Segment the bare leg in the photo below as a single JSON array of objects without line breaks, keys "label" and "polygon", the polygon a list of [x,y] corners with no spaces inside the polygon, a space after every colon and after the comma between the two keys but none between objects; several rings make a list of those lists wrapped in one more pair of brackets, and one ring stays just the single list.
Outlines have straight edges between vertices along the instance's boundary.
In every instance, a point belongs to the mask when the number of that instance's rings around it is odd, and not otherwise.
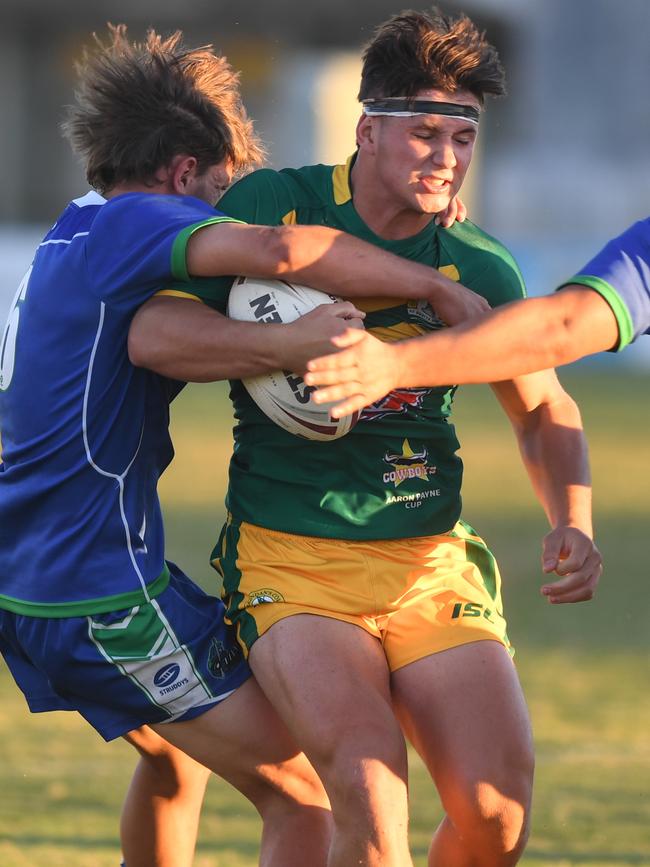
[{"label": "bare leg", "polygon": [[254,680],[250,679],[225,701],[191,721],[156,725],[151,727],[170,743],[222,777],[244,794],[256,807],[264,822],[261,845],[260,867],[321,867],[325,867],[331,839],[331,817],[328,800],[321,782]]},{"label": "bare leg", "polygon": [[309,615],[295,615],[278,622],[252,646],[250,661],[256,678],[319,773],[331,801],[334,821],[334,836],[328,867],[408,867],[412,864],[407,843],[407,765],[404,739],[392,708],[386,659],[378,641],[354,625],[328,618]]},{"label": "bare leg", "polygon": [[533,752],[528,714],[515,669],[504,647],[497,642],[486,640],[443,651],[403,667],[393,674],[392,683],[395,704],[405,732],[424,760],[437,786],[447,815],[436,832],[430,848],[429,867],[511,867],[518,862],[527,839],[533,774]]},{"label": "bare leg", "polygon": [[123,857],[127,867],[192,867],[201,807],[210,771],[167,742],[146,725],[124,736],[141,755],[124,802],[120,825]]}]

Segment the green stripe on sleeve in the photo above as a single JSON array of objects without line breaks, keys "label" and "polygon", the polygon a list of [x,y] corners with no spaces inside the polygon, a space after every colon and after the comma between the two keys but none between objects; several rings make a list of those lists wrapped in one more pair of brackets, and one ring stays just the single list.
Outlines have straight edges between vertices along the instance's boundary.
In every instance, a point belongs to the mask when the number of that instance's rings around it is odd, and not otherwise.
[{"label": "green stripe on sleeve", "polygon": [[173,276],[177,279],[184,281],[189,281],[191,277],[187,270],[186,255],[186,248],[190,238],[195,232],[204,227],[209,225],[226,222],[231,223],[243,223],[243,221],[238,220],[225,216],[215,216],[215,217],[193,224],[184,228],[176,237],[172,246],[171,259],[171,268]]},{"label": "green stripe on sleeve", "polygon": [[583,275],[577,275],[559,286],[558,290],[575,284],[587,287],[597,292],[607,303],[611,308],[617,322],[619,333],[619,341],[614,351],[620,351],[632,341],[634,334],[634,326],[627,306],[624,301],[613,286],[599,277]]},{"label": "green stripe on sleeve", "polygon": [[52,603],[41,603],[18,599],[0,594],[0,608],[22,615],[35,617],[62,618],[74,617],[108,613],[144,604],[151,598],[155,597],[165,590],[169,583],[170,573],[166,564],[159,576],[147,586],[147,596],[142,589],[131,592],[74,602]]}]

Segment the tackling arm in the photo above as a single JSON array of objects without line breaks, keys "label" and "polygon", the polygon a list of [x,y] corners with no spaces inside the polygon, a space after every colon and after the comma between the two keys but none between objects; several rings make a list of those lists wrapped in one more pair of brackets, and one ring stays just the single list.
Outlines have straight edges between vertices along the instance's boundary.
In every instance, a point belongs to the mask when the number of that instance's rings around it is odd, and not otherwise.
[{"label": "tackling arm", "polygon": [[332,337],[345,331],[353,318],[359,322],[364,315],[348,301],[322,305],[294,322],[286,324],[266,324],[242,322],[229,319],[199,301],[160,295],[151,299],[140,308],[133,319],[128,336],[129,358],[135,366],[147,368],[164,376],[188,382],[205,382],[226,379],[241,379],[273,370],[303,371],[309,358],[317,351],[327,351]]},{"label": "tackling arm", "polygon": [[585,601],[592,598],[601,572],[601,556],[592,540],[591,487],[587,448],[578,407],[561,386],[553,370],[543,372],[492,385],[511,422],[517,437],[522,458],[538,498],[543,506],[552,529],[543,542],[543,568],[545,572],[555,571],[562,578],[543,587],[542,592],[553,603]]},{"label": "tackling arm", "polygon": [[239,275],[264,278],[278,278],[303,284],[347,298],[370,297],[386,297],[396,299],[396,303],[405,299],[427,299],[446,323],[453,324],[482,315],[490,309],[483,297],[451,280],[435,269],[397,256],[346,233],[326,227],[300,225],[268,227],[231,223],[220,223],[202,228],[191,237],[187,246],[187,266],[189,273],[195,276]]},{"label": "tackling arm", "polygon": [[612,309],[598,293],[584,286],[571,285],[549,296],[510,303],[499,308],[477,322],[471,322],[425,336],[390,345],[378,343],[371,335],[351,332],[335,338],[334,344],[345,351],[311,360],[306,380],[309,384],[322,386],[317,401],[341,401],[333,411],[334,416],[345,415],[370,403],[395,387],[411,387],[500,381],[519,375],[568,363],[589,354],[613,348],[618,340],[618,326]]}]

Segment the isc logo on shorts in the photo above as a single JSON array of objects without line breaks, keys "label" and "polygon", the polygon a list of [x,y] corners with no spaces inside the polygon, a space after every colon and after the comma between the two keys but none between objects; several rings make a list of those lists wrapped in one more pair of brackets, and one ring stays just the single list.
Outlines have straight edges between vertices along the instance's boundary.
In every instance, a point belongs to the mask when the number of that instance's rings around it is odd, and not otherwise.
[{"label": "isc logo on shorts", "polygon": [[451,616],[451,619],[466,618],[477,618],[481,616],[490,622],[494,622],[492,618],[493,613],[492,610],[479,603],[466,602],[466,603],[458,602],[454,604]]}]

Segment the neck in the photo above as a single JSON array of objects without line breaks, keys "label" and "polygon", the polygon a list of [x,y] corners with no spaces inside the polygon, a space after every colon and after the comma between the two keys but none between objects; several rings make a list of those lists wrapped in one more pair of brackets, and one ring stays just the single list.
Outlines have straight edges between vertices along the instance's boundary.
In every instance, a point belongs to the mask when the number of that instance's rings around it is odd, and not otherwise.
[{"label": "neck", "polygon": [[387,240],[401,240],[418,234],[434,219],[435,215],[416,211],[395,200],[386,190],[365,158],[364,154],[360,151],[352,168],[350,180],[355,209],[361,218],[376,235]]},{"label": "neck", "polygon": [[145,193],[172,194],[175,192],[169,183],[156,181],[150,184],[135,181],[133,182],[126,182],[118,184],[104,193],[104,198],[109,199],[127,193]]}]

